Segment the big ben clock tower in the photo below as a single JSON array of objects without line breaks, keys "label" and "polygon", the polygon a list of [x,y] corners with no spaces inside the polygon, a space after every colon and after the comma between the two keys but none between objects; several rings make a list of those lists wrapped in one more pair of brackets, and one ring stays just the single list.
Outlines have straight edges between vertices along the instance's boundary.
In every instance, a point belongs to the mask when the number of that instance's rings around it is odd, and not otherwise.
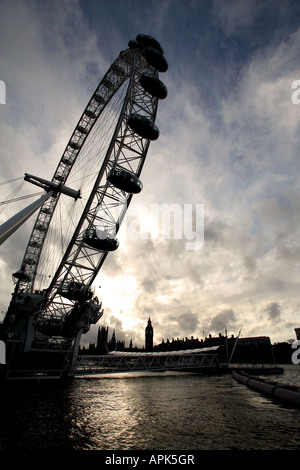
[{"label": "big ben clock tower", "polygon": [[151,323],[150,316],[148,322],[146,329],[145,330],[145,346],[146,352],[151,352],[153,349],[153,328]]}]

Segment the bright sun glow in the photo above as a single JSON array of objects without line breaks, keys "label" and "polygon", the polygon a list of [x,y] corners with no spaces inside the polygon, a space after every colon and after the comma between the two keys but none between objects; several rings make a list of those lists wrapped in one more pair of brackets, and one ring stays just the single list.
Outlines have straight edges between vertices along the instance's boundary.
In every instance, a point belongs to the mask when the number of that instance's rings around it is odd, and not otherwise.
[{"label": "bright sun glow", "polygon": [[155,239],[159,238],[160,233],[159,224],[156,216],[152,213],[150,208],[141,204],[132,204],[129,208],[123,221],[121,229],[118,235],[119,240],[130,239],[130,240],[151,239]]},{"label": "bright sun glow", "polygon": [[103,303],[104,313],[103,320],[107,318],[106,323],[108,320],[105,309],[109,310],[110,315],[119,318],[122,323],[124,330],[129,330],[133,328],[136,322],[130,318],[131,315],[134,311],[137,292],[137,282],[134,276],[127,275],[122,275],[115,278],[103,277],[101,281],[101,288],[99,291],[99,297]]}]

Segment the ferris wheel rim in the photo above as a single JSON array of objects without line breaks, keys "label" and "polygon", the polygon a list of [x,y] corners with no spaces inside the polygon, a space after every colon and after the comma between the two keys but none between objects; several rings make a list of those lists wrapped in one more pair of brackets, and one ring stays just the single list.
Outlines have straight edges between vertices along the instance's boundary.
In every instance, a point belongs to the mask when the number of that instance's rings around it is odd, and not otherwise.
[{"label": "ferris wheel rim", "polygon": [[[129,48],[128,50],[122,51],[117,59],[113,63],[106,73],[90,99],[74,129],[63,154],[52,177],[52,181],[56,181],[61,169],[64,157],[71,147],[74,151],[79,150],[75,159],[76,159],[79,154],[81,149],[76,148],[76,142],[74,138],[79,132],[84,134],[84,138],[82,140],[82,146],[92,131],[93,128],[106,106],[112,99],[115,94],[126,81],[129,76],[125,76],[114,88],[114,92],[110,95],[96,119],[91,113],[91,104],[97,95],[99,101],[99,96],[97,92],[108,77],[109,73],[114,67],[118,67],[118,62],[129,54],[134,58],[136,55],[134,49]],[[39,254],[40,255],[43,249],[45,240],[47,235],[47,232],[52,220],[52,216],[55,210],[58,199],[58,197],[53,206],[52,214],[48,221],[45,235],[43,238],[42,245]],[[88,132],[84,132],[81,123],[83,119],[86,119],[86,115],[89,118],[88,125],[90,124]],[[24,257],[25,258],[34,230],[38,223],[40,213],[36,220],[35,226],[31,235]],[[136,174],[139,176],[141,172],[145,159],[142,159]],[[38,261],[34,274],[33,279],[31,279],[31,284],[33,287],[34,284],[39,262]],[[63,182],[67,180],[72,170],[75,160],[67,173]],[[127,94],[131,84],[132,78],[134,71],[134,66],[132,66],[131,73],[132,74],[130,82],[127,89]],[[103,162],[99,173],[105,170],[107,163]],[[158,75],[156,70],[148,64],[148,67],[151,69],[152,73]],[[157,105],[156,104],[153,123],[156,117]],[[147,153],[150,141],[148,140],[146,152]],[[108,253],[107,252],[103,258],[103,263]],[[128,199],[129,204],[132,196],[131,194]],[[118,122],[121,122],[121,116],[120,114]]]}]

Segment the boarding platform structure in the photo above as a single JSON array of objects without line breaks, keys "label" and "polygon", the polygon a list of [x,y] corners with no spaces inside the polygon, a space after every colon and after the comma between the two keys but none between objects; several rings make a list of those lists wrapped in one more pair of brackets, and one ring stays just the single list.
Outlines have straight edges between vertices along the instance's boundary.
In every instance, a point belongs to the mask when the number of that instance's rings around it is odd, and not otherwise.
[{"label": "boarding platform structure", "polygon": [[120,352],[116,351],[103,355],[78,355],[73,357],[72,375],[76,377],[94,374],[102,374],[128,372],[149,371],[157,372],[172,371],[205,373],[205,374],[222,372],[223,367],[218,352],[219,346],[197,349],[180,351],[156,352]]}]

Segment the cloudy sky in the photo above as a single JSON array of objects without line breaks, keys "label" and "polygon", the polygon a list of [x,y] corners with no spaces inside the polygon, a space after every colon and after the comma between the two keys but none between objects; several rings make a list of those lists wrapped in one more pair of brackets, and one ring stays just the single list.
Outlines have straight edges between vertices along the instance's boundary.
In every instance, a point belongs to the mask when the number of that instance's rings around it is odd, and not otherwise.
[{"label": "cloudy sky", "polygon": [[[6,104],[0,104],[1,183],[23,176],[25,172],[51,178],[75,126],[91,95],[113,61],[139,33],[152,35],[161,43],[170,68],[160,77],[168,87],[168,98],[160,102],[156,124],[160,131],[160,139],[151,143],[142,177],[144,189],[133,201],[146,223],[155,228],[151,208],[163,204],[204,208],[204,218],[193,218],[204,231],[204,243],[188,251],[184,234],[179,240],[171,232],[169,239],[151,232],[148,237],[132,239],[121,229],[119,250],[109,255],[95,282],[106,312],[99,323],[116,330],[117,339],[131,340],[138,346],[144,346],[144,330],[150,315],[154,329],[155,344],[166,338],[202,337],[224,333],[225,324],[229,334],[248,336],[268,335],[273,343],[295,337],[294,328],[300,326],[299,282],[300,278],[300,209],[299,154],[300,106],[295,81],[300,79],[300,3],[292,0],[47,0],[0,0],[0,79],[6,83]],[[34,220],[32,219],[0,248],[0,309],[5,313],[13,288],[11,273],[19,268]],[[22,181],[0,185],[0,201],[4,200]],[[0,216],[2,222],[27,203],[23,202],[8,205]],[[95,342],[98,324],[83,338],[83,342]],[[20,191],[29,194],[35,191],[25,185]]]}]

